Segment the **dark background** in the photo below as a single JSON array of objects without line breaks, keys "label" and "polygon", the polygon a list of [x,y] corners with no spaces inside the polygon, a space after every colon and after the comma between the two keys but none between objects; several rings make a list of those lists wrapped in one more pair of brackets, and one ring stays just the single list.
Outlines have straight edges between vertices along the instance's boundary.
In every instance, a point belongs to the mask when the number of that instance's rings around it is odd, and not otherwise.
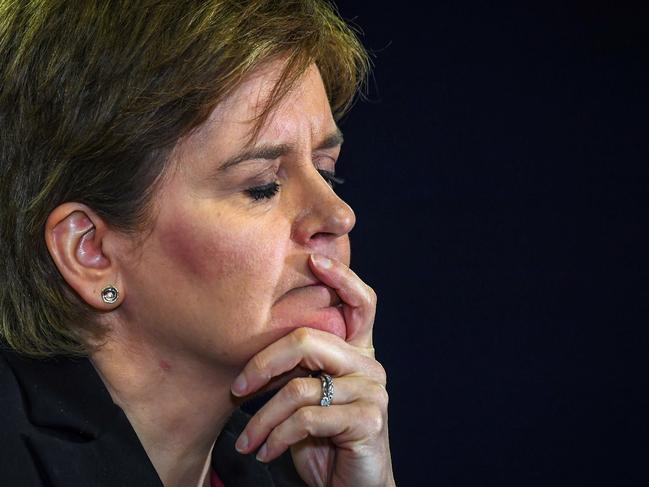
[{"label": "dark background", "polygon": [[649,9],[644,3],[542,2],[392,2],[339,0],[341,15],[361,27],[363,44],[374,52],[375,69],[369,87],[369,101],[360,101],[341,124],[346,140],[338,171],[347,181],[340,191],[357,213],[358,223],[352,234],[352,266],[380,295],[374,336],[378,357],[389,372],[391,446],[398,485],[465,486],[649,485],[648,323],[645,312],[647,299],[647,210],[648,117]]}]

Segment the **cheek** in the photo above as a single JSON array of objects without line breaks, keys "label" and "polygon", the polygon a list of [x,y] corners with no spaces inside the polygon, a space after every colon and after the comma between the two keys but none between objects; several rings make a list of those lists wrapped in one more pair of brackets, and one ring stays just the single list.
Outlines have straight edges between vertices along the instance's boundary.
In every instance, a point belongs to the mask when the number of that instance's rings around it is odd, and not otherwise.
[{"label": "cheek", "polygon": [[183,277],[198,286],[205,285],[223,287],[227,285],[233,291],[240,292],[254,286],[255,282],[272,281],[272,277],[280,272],[283,260],[283,250],[280,244],[281,240],[275,235],[270,233],[260,226],[230,222],[213,223],[209,225],[209,220],[200,225],[190,222],[185,219],[161,231],[159,238],[162,254],[166,256],[171,266]]},{"label": "cheek", "polygon": [[[224,238],[216,231],[210,231],[185,222],[182,222],[161,230],[159,240],[162,253],[174,267],[182,269],[184,274],[199,280],[216,275],[222,275],[231,271],[233,252],[236,252],[237,247],[228,243],[228,239]],[[223,259],[227,255],[229,259]]]}]

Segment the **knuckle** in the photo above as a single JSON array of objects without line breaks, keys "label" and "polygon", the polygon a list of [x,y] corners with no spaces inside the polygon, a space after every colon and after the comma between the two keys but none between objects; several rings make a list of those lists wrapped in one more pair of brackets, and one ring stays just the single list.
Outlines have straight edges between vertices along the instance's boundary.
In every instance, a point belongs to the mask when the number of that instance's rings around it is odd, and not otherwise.
[{"label": "knuckle", "polygon": [[295,414],[295,419],[298,424],[303,427],[306,427],[314,422],[314,415],[312,409],[308,408],[300,408]]},{"label": "knuckle", "polygon": [[382,364],[377,361],[375,361],[374,370],[372,375],[375,377],[378,383],[385,387],[387,383],[387,373],[385,369]]},{"label": "knuckle", "polygon": [[247,428],[249,431],[253,431],[260,430],[262,431],[267,429],[267,424],[265,416],[261,413],[258,413],[252,417],[249,422]]},{"label": "knuckle", "polygon": [[377,383],[373,388],[372,395],[375,403],[383,410],[387,409],[388,404],[389,400],[389,395],[385,387]]},{"label": "knuckle", "polygon": [[283,393],[288,401],[293,403],[298,402],[309,394],[309,384],[306,379],[302,378],[295,378],[291,379],[283,389]]},{"label": "knuckle", "polygon": [[295,342],[296,346],[301,347],[305,346],[309,343],[312,338],[312,329],[306,327],[298,328],[292,332],[292,337]]},{"label": "knuckle", "polygon": [[368,302],[373,306],[377,305],[378,298],[377,294],[373,288],[369,286],[367,286],[367,290]]},{"label": "knuckle", "polygon": [[263,356],[262,354],[256,354],[252,359],[250,363],[252,370],[261,373],[266,370],[267,370],[268,364],[266,360]]},{"label": "knuckle", "polygon": [[387,386],[387,373],[385,369],[381,364],[380,366],[379,373],[380,379],[380,383],[385,386],[386,384]]},{"label": "knuckle", "polygon": [[279,434],[274,430],[267,438],[265,442],[267,446],[269,451],[276,451],[284,448],[284,443],[281,439]]},{"label": "knuckle", "polygon": [[369,436],[378,436],[383,430],[385,426],[385,417],[381,408],[375,405],[369,405],[362,409],[361,415],[362,423],[366,426],[364,428]]}]

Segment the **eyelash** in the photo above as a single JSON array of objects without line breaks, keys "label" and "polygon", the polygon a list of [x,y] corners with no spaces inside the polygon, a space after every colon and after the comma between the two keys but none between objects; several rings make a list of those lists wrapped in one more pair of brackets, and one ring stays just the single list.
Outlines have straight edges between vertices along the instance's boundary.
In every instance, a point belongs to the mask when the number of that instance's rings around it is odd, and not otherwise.
[{"label": "eyelash", "polygon": [[[247,189],[245,192],[253,201],[259,201],[263,199],[270,199],[276,195],[279,190],[281,185],[276,181],[264,185]],[[333,172],[324,170],[317,170],[320,174],[331,187],[335,189],[336,186],[344,184],[345,180],[337,176]]]}]

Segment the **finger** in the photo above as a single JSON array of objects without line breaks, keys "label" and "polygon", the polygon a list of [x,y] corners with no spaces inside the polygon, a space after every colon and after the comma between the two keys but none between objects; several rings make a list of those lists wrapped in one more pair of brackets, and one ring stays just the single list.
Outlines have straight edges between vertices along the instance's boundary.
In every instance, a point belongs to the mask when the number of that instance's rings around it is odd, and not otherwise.
[{"label": "finger", "polygon": [[[275,427],[285,421],[300,408],[319,404],[322,396],[322,383],[320,378],[297,378],[292,380],[262,407],[250,420],[240,435],[235,446],[242,454],[255,450],[260,446]],[[363,377],[343,377],[335,379],[335,389],[332,405],[347,404],[359,400],[387,406],[387,393],[384,387]]]},{"label": "finger", "polygon": [[285,421],[274,428],[256,456],[260,461],[267,462],[276,458],[293,445],[309,437],[330,438],[335,445],[339,447],[351,446],[355,443],[368,442],[381,434],[387,423],[385,413],[377,405],[356,402],[349,404],[324,408],[320,406],[310,406],[299,409]]},{"label": "finger", "polygon": [[295,330],[274,342],[258,353],[249,361],[232,385],[232,393],[236,396],[243,396],[251,394],[263,387],[273,378],[291,370],[298,366],[314,371],[324,370],[333,376],[354,375],[364,375],[384,385],[386,380],[384,369],[377,361],[360,353],[357,348],[352,346],[333,334],[311,328],[303,327]]},{"label": "finger", "polygon": [[355,346],[366,349],[373,354],[372,333],[377,301],[376,294],[372,288],[366,284],[347,266],[340,262],[318,254],[311,254],[310,265],[316,276],[325,284],[335,290],[343,302],[343,311],[347,327],[347,334],[346,341]]},{"label": "finger", "polygon": [[283,387],[293,379],[301,377],[311,377],[313,373],[312,369],[311,371],[299,366],[291,370],[274,377],[264,386],[255,392],[254,396],[262,395],[268,392],[278,390]]}]

